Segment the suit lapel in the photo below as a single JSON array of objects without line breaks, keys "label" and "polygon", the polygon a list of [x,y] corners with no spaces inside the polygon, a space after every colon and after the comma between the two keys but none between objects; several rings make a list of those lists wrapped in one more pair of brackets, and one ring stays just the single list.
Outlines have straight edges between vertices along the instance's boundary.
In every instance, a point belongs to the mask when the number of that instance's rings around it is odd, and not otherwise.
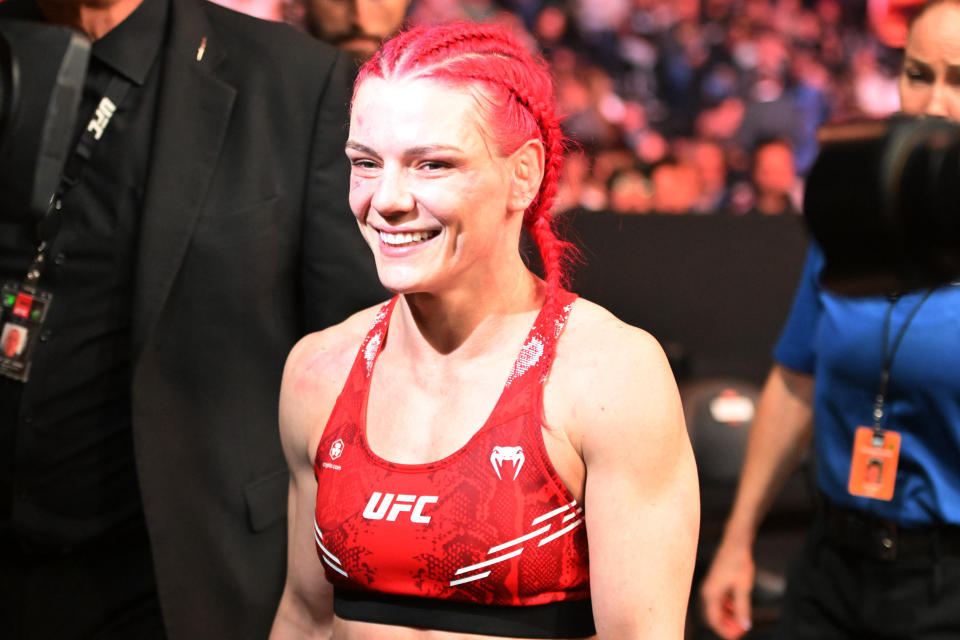
[{"label": "suit lapel", "polygon": [[152,156],[142,212],[134,304],[134,353],[139,354],[154,328],[179,270],[201,209],[223,142],[236,93],[235,89],[214,74],[225,55],[200,3],[195,0],[172,0],[169,42],[165,48]]}]

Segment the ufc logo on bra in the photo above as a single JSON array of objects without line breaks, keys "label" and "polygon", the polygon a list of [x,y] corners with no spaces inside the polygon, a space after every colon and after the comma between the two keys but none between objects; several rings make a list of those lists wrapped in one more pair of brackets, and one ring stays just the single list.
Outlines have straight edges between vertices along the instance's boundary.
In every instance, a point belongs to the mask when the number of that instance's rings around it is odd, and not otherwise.
[{"label": "ufc logo on bra", "polygon": [[438,496],[419,496],[407,494],[396,495],[392,493],[383,494],[379,492],[373,492],[363,512],[363,518],[374,520],[382,520],[386,514],[386,521],[395,521],[400,513],[410,512],[410,522],[425,524],[430,522],[431,516],[424,516],[422,512],[425,505],[438,502]]}]

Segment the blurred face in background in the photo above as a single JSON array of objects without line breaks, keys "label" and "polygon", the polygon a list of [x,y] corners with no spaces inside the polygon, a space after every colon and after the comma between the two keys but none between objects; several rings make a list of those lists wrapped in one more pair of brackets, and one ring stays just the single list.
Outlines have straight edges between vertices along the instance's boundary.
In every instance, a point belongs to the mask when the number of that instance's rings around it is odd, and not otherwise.
[{"label": "blurred face in background", "polygon": [[361,63],[373,55],[384,39],[398,31],[404,19],[411,0],[307,0],[308,23],[311,33],[320,39],[346,51]]},{"label": "blurred face in background", "polygon": [[653,185],[653,207],[658,213],[675,214],[683,214],[691,211],[700,194],[700,186],[696,171],[691,165],[671,163],[665,163],[655,168],[651,178]]},{"label": "blurred face in background", "polygon": [[788,144],[777,142],[772,142],[762,146],[755,152],[753,176],[755,185],[758,191],[767,194],[788,194],[794,186],[796,179],[796,174],[792,150]]},{"label": "blurred face in background", "polygon": [[559,41],[563,36],[567,29],[567,16],[561,8],[554,6],[546,6],[537,17],[535,28],[535,34],[539,40],[546,42],[552,42]]},{"label": "blurred face in background", "polygon": [[639,171],[635,169],[627,169],[616,172],[610,179],[608,208],[613,211],[619,213],[637,214],[649,212],[653,204],[652,186],[647,178]]},{"label": "blurred face in background", "polygon": [[723,189],[726,184],[726,162],[723,150],[717,143],[706,141],[699,141],[693,151],[692,160],[699,174],[702,185],[705,191],[715,191]]},{"label": "blurred face in background", "polygon": [[910,30],[904,54],[904,61],[898,84],[901,107],[904,113],[911,115],[927,114],[947,117],[953,120],[960,120],[960,2],[947,1],[936,5],[928,9],[916,19]]},{"label": "blurred face in background", "polygon": [[699,19],[701,6],[700,0],[672,0],[669,4],[674,16],[680,21],[694,21]]},{"label": "blurred face in background", "polygon": [[781,79],[786,70],[790,55],[783,37],[779,34],[772,32],[765,32],[758,37],[756,46],[757,56],[756,72],[763,78]]}]

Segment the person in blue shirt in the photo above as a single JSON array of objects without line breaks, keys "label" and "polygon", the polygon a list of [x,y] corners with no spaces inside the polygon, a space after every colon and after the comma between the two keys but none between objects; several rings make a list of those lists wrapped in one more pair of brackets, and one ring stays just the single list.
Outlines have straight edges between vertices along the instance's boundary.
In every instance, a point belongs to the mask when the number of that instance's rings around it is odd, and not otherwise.
[{"label": "person in blue shirt", "polygon": [[[960,445],[960,282],[898,295],[852,298],[832,293],[818,283],[825,258],[815,244],[810,249],[793,307],[774,354],[776,362],[766,382],[751,432],[736,498],[722,541],[700,590],[707,622],[722,638],[734,640],[750,629],[750,596],[754,575],[752,548],[758,525],[789,474],[812,441],[817,456],[817,482],[825,503],[790,574],[777,638],[960,638]],[[931,114],[960,120],[960,0],[928,1],[910,23],[899,87],[902,110],[909,115]],[[881,461],[882,473],[871,477],[870,467]]]}]

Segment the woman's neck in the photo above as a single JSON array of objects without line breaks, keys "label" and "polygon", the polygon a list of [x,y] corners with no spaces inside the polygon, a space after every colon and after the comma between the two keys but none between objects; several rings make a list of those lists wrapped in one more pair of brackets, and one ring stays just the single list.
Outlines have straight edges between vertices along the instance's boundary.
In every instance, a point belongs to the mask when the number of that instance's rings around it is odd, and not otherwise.
[{"label": "woman's neck", "polygon": [[79,30],[86,34],[91,41],[101,38],[124,20],[141,4],[143,0],[36,0],[39,8],[49,22],[69,26]]},{"label": "woman's neck", "polygon": [[404,350],[409,350],[412,357],[418,357],[418,351],[430,352],[434,355],[446,356],[456,351],[464,358],[469,358],[487,349],[491,342],[499,339],[504,324],[511,322],[511,317],[539,309],[543,303],[546,287],[542,281],[524,267],[522,273],[506,281],[481,288],[465,288],[439,295],[426,293],[404,294],[398,304],[398,310],[403,321],[391,328],[391,338],[396,339]]}]

